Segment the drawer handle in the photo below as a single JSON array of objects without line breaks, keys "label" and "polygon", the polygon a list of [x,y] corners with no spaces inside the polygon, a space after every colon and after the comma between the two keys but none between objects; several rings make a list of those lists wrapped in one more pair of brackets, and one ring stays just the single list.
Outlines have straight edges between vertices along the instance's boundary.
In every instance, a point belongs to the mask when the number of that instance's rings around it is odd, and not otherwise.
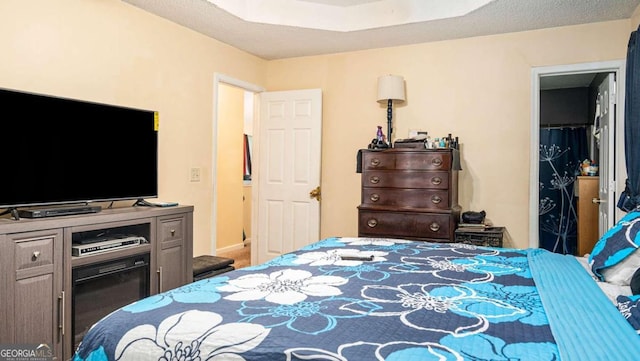
[{"label": "drawer handle", "polygon": [[441,158],[435,158],[433,159],[432,160],[432,164],[436,166],[441,166],[443,162]]},{"label": "drawer handle", "polygon": [[61,293],[58,297],[58,304],[59,310],[58,308],[59,321],[58,328],[61,335],[64,336],[65,334],[65,318],[66,320],[65,313],[65,291],[61,291]]},{"label": "drawer handle", "polygon": [[438,177],[433,177],[431,180],[432,184],[436,185],[440,185],[442,182],[442,178]]},{"label": "drawer handle", "polygon": [[430,224],[429,229],[434,232],[436,232],[440,229],[440,225],[438,223],[434,222]]},{"label": "drawer handle", "polygon": [[378,166],[380,164],[380,160],[377,158],[375,158],[371,160],[371,165],[374,166]]},{"label": "drawer handle", "polygon": [[162,266],[160,266],[157,271],[158,279],[158,291],[159,293],[163,292],[163,271]]},{"label": "drawer handle", "polygon": [[32,260],[35,261],[38,259],[41,253],[40,251],[34,251],[32,256]]},{"label": "drawer handle", "polygon": [[370,178],[370,182],[374,184],[375,184],[379,183],[380,179],[378,176],[374,176]]},{"label": "drawer handle", "polygon": [[377,226],[378,222],[376,219],[370,219],[367,221],[367,225],[371,228],[373,228]]},{"label": "drawer handle", "polygon": [[380,198],[379,194],[373,193],[375,194],[371,194],[370,199],[371,201],[376,202],[380,199]]},{"label": "drawer handle", "polygon": [[442,198],[436,195],[432,196],[431,199],[432,203],[437,204],[441,203],[442,202]]},{"label": "drawer handle", "polygon": [[176,231],[175,229],[171,229],[170,232],[170,233],[172,237],[175,236],[176,232]]}]

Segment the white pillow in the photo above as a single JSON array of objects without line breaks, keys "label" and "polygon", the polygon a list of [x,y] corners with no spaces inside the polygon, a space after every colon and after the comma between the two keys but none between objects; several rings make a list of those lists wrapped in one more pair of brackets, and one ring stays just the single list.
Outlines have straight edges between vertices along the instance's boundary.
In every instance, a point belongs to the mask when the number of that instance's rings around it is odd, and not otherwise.
[{"label": "white pillow", "polygon": [[636,250],[615,265],[604,269],[601,272],[606,282],[622,286],[629,286],[633,275],[638,268],[640,268],[640,252]]},{"label": "white pillow", "polygon": [[600,281],[597,276],[594,275],[588,262],[589,254],[588,254],[583,257],[576,256],[578,261],[583,267],[586,271],[594,280],[598,286],[603,292],[611,301],[614,305],[618,305],[616,300],[619,295],[623,295],[628,296],[633,295],[629,286],[624,286],[616,285],[606,282]]}]

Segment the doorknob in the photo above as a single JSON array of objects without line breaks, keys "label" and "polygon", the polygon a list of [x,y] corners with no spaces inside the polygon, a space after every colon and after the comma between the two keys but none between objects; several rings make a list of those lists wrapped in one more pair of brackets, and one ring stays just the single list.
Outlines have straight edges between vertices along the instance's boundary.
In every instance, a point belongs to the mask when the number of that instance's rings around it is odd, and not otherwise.
[{"label": "doorknob", "polygon": [[604,203],[604,201],[598,198],[592,198],[592,203],[597,204]]},{"label": "doorknob", "polygon": [[318,201],[321,201],[321,191],[320,186],[317,186],[316,188],[311,191],[310,192],[309,194],[310,198],[314,198]]}]

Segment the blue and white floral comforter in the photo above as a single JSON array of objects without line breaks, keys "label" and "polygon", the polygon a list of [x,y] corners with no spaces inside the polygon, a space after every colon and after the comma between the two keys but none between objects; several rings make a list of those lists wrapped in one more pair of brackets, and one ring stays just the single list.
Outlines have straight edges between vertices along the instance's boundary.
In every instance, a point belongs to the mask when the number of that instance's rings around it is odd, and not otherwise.
[{"label": "blue and white floral comforter", "polygon": [[[404,361],[419,360],[629,360],[639,355],[640,338],[602,293],[575,259],[541,250],[522,250],[479,247],[461,244],[439,244],[404,240],[361,238],[329,238],[261,265],[236,270],[217,277],[203,280],[136,302],[112,313],[92,327],[77,350],[73,360],[376,360]],[[340,256],[374,256],[371,261],[345,260]],[[567,282],[555,282],[574,272]],[[562,322],[563,315],[571,318]]]}]

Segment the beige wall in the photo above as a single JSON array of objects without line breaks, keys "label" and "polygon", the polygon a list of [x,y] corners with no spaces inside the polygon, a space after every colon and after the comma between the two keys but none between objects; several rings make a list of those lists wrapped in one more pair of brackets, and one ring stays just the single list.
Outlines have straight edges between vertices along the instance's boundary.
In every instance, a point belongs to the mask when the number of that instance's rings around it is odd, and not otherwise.
[{"label": "beige wall", "polygon": [[216,225],[216,248],[219,250],[242,244],[243,214],[243,162],[244,90],[221,83],[219,87],[218,98],[218,119],[217,170],[216,174],[217,184],[216,196],[217,200]]},{"label": "beige wall", "polygon": [[640,23],[640,5],[639,5],[634,12],[630,20],[631,26],[630,32],[631,31],[635,31],[638,27]]},{"label": "beige wall", "polygon": [[[436,137],[450,133],[460,137],[464,169],[460,175],[460,200],[464,209],[485,210],[494,224],[506,226],[516,246],[525,247],[528,242],[529,139],[530,135],[530,80],[532,67],[620,59],[625,57],[629,33],[638,25],[638,11],[631,20],[618,21],[347,53],[267,62],[117,0],[1,0],[0,5],[0,87],[155,110],[160,114],[159,151],[160,199],[194,205],[194,255],[212,253],[212,161],[213,75],[219,73],[273,90],[319,88],[323,89],[322,236],[351,236],[357,234],[356,207],[360,199],[359,176],[355,172],[355,151],[371,142],[377,125],[385,124],[385,107],[375,102],[376,77],[389,73],[404,75],[407,85],[407,102],[396,108],[394,119],[397,136],[406,136],[409,129],[424,129]],[[189,171],[194,166],[202,169],[202,182],[189,182]]]},{"label": "beige wall", "polygon": [[629,20],[592,24],[431,43],[323,56],[306,57],[268,62],[267,89],[274,90],[305,88],[321,88],[323,92],[323,125],[322,182],[323,192],[321,232],[323,237],[336,235],[353,236],[357,234],[357,206],[360,201],[360,177],[355,172],[357,150],[367,145],[375,135],[376,126],[386,123],[386,106],[376,103],[376,82],[378,76],[388,73],[405,76],[407,101],[394,110],[394,126],[396,137],[407,137],[409,129],[423,129],[436,138],[451,133],[460,138],[463,170],[460,174],[460,203],[464,210],[486,210],[488,219],[497,225],[506,226],[513,244],[519,247],[528,247],[531,107],[531,67],[624,59],[629,35]]},{"label": "beige wall", "polygon": [[[153,15],[118,0],[58,0],[54,1],[34,0],[1,0],[0,5],[0,87],[160,111],[159,144],[159,199],[195,205],[194,224],[194,255],[212,253],[212,149],[213,85],[214,73],[220,73],[255,84],[263,84],[266,71],[266,61],[258,58]],[[199,167],[202,171],[200,182],[189,182],[190,167]],[[110,146],[131,146],[134,152],[134,145],[114,144]]]}]

